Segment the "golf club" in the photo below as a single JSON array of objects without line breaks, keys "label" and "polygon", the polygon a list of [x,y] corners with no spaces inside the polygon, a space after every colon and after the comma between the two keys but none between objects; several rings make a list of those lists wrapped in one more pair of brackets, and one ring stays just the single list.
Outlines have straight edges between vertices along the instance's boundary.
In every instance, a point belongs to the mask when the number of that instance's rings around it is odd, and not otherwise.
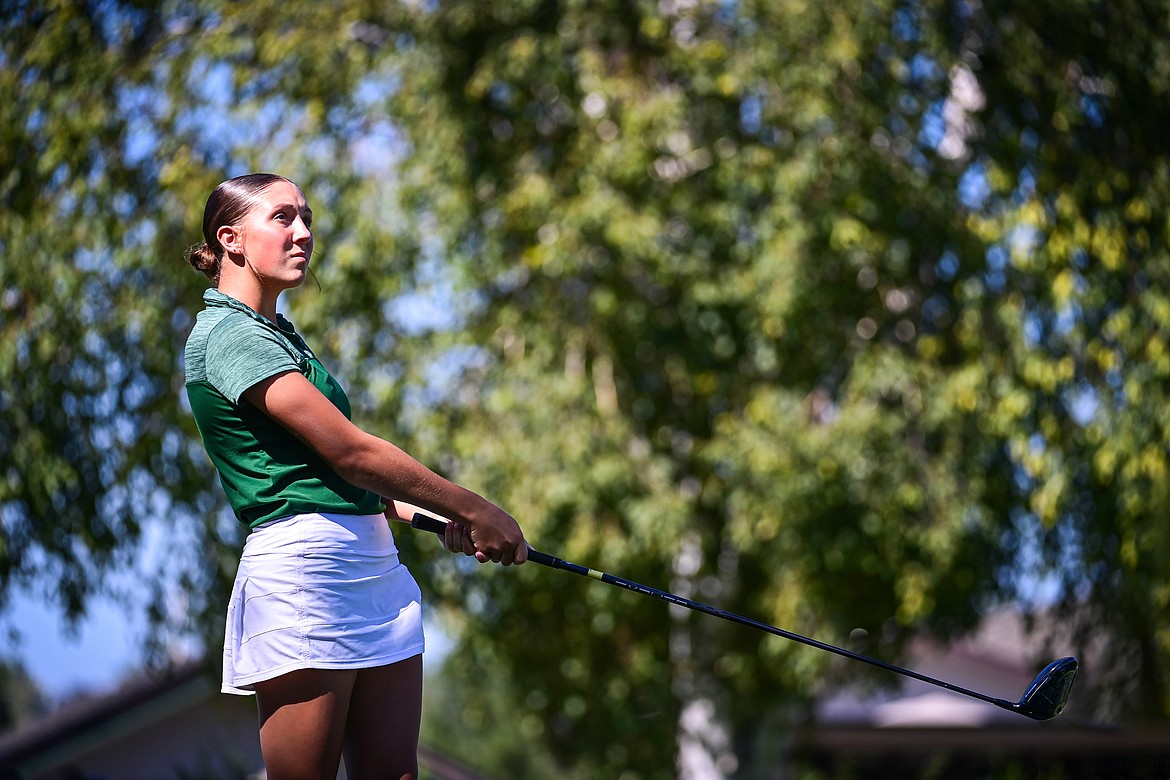
[{"label": "golf club", "polygon": [[[705,604],[557,558],[530,548],[527,560],[555,569],[560,569],[668,602],[692,610],[704,613],[874,666],[992,704],[1000,708],[1039,721],[1050,720],[1063,712],[1078,668],[1077,658],[1066,657],[1053,661],[1038,674],[1018,701],[1014,702],[994,697],[785,630]],[[412,527],[443,536],[446,522],[421,514],[415,514],[411,522]]]}]

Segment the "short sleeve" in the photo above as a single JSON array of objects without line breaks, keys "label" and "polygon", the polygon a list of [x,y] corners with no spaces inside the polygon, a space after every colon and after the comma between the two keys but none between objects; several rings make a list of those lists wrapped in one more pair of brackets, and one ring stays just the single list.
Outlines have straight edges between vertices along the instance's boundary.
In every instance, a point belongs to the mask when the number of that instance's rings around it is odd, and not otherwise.
[{"label": "short sleeve", "polygon": [[245,315],[232,314],[215,326],[208,336],[205,364],[207,382],[237,405],[245,390],[265,379],[290,370],[300,370],[287,344],[268,328]]}]

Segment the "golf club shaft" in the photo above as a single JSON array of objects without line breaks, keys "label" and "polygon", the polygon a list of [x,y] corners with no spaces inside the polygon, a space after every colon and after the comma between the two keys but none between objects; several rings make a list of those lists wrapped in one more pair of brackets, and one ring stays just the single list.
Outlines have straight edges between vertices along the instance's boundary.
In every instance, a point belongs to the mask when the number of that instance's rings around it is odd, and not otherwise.
[{"label": "golf club shaft", "polygon": [[[1011,711],[1017,711],[1017,704],[981,693],[801,635],[699,602],[593,569],[529,548],[528,560],[550,568],[559,569],[600,581],[692,610],[723,619],[873,666],[986,702]],[[411,522],[412,527],[443,536],[446,522],[417,513]]]}]

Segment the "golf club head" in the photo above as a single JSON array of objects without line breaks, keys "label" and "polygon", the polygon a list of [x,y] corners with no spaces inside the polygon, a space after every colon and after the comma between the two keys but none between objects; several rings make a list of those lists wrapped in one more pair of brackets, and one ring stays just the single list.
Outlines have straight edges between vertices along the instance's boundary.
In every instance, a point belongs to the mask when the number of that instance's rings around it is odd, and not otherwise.
[{"label": "golf club head", "polygon": [[1065,657],[1052,662],[1035,678],[1014,708],[1017,712],[1035,720],[1049,720],[1060,714],[1065,707],[1079,664],[1075,657]]}]

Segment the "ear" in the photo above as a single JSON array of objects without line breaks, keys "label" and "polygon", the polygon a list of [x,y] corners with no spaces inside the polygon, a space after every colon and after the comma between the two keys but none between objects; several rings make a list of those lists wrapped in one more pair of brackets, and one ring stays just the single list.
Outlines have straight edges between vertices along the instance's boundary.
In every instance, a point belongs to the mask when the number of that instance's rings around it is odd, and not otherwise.
[{"label": "ear", "polygon": [[243,244],[242,246],[243,232],[239,227],[233,226],[220,226],[216,232],[216,236],[220,244],[228,254],[243,254]]}]

